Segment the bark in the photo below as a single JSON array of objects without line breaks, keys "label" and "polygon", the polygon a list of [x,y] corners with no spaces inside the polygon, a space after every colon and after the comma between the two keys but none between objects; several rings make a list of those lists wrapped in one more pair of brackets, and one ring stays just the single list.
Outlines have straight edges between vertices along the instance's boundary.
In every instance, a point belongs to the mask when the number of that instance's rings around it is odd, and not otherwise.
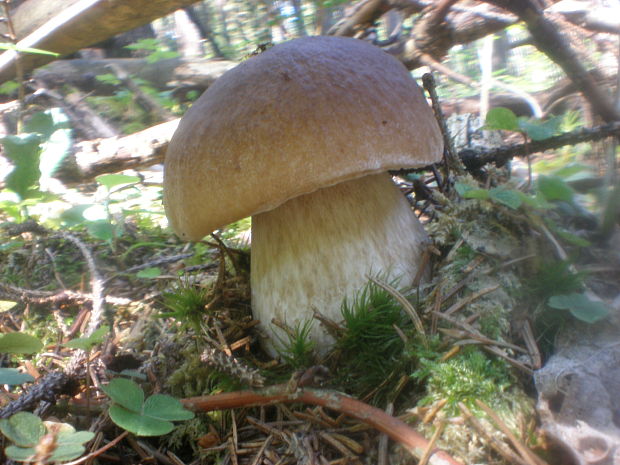
[{"label": "bark", "polygon": [[174,12],[175,30],[177,49],[182,57],[188,59],[199,57],[203,56],[203,52],[200,33],[195,23],[190,17],[186,9],[181,9]]},{"label": "bark", "polygon": [[[185,8],[185,11],[190,19],[198,29],[201,38],[207,41],[212,49],[214,56],[218,58],[225,58],[225,57],[216,40],[210,24],[210,14],[205,14],[206,17],[203,21],[194,7],[190,6]],[[206,5],[204,5],[203,12],[206,8]]]},{"label": "bark", "polygon": [[178,124],[179,118],[165,123],[160,124],[125,137],[115,137],[82,142],[77,145],[76,153],[66,162],[62,166],[54,176],[68,186],[75,185],[91,181],[97,176],[102,174],[119,172],[128,169],[140,169],[149,167],[162,162],[169,142]]},{"label": "bark", "polygon": [[468,171],[475,171],[481,168],[488,163],[494,163],[499,166],[503,165],[515,156],[523,156],[527,154],[535,153],[568,145],[574,145],[578,143],[589,141],[595,141],[614,136],[620,136],[620,122],[616,122],[593,128],[587,128],[538,141],[531,141],[527,144],[522,144],[507,146],[502,146],[495,149],[483,151],[476,151],[469,149],[465,149],[459,152],[459,157],[463,162]]},{"label": "bark", "polygon": [[608,123],[620,119],[620,115],[613,105],[609,96],[604,93],[592,78],[590,74],[574,51],[558,29],[534,0],[487,0],[488,2],[512,12],[525,22],[532,37],[534,45],[564,70],[567,75],[588,100],[595,111]]},{"label": "bark", "polygon": [[[197,0],[133,0],[129,2],[122,0],[28,0],[15,9],[12,17],[18,41],[18,46],[39,48],[65,55],[101,41],[118,34],[135,28],[174,11],[179,8],[192,4]],[[15,61],[19,58],[26,72],[53,60],[52,56],[37,54],[19,54],[11,50],[0,55],[0,82],[15,78]]]}]

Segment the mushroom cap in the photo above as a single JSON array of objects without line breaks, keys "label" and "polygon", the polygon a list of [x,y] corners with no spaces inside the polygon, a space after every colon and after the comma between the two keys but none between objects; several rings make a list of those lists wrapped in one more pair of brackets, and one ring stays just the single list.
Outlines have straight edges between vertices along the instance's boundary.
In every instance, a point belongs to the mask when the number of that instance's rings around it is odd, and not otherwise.
[{"label": "mushroom cap", "polygon": [[273,209],[290,199],[347,180],[394,169],[421,167],[439,161],[443,150],[443,142],[437,123],[421,91],[407,69],[396,59],[374,46],[357,39],[319,36],[296,39],[273,47],[245,61],[222,76],[197,100],[183,118],[169,145],[165,160],[164,183],[164,202],[168,218],[176,233],[184,239],[195,240],[236,220]]}]

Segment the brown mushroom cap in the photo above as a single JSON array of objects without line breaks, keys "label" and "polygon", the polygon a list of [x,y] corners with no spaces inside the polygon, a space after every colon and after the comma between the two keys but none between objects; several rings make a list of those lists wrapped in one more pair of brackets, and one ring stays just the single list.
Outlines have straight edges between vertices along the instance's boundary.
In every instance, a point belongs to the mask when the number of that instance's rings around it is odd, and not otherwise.
[{"label": "brown mushroom cap", "polygon": [[440,160],[443,145],[437,124],[418,86],[401,63],[378,48],[360,40],[337,37],[308,37],[283,43],[245,61],[219,78],[194,104],[183,118],[169,146],[165,161],[164,200],[167,214],[173,228],[182,238],[195,240],[236,220],[275,208],[290,199],[347,180],[388,170],[424,166]]}]

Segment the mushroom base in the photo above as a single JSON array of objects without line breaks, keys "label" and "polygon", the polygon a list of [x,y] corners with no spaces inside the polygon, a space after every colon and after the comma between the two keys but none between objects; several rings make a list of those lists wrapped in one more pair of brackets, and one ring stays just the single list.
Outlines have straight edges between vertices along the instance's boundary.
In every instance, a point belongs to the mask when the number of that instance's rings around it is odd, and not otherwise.
[{"label": "mushroom base", "polygon": [[[291,326],[313,319],[313,308],[336,322],[342,321],[341,306],[344,298],[350,298],[366,284],[370,275],[386,280],[398,279],[399,286],[410,286],[417,273],[422,253],[428,241],[428,236],[407,201],[386,172],[349,181],[292,199],[275,209],[252,217],[252,242],[251,279],[253,312],[269,339],[264,342],[265,347],[275,356],[274,346],[287,339],[282,330],[271,324],[273,317]],[[315,341],[318,353],[325,353],[334,341],[316,319],[309,336]]]}]

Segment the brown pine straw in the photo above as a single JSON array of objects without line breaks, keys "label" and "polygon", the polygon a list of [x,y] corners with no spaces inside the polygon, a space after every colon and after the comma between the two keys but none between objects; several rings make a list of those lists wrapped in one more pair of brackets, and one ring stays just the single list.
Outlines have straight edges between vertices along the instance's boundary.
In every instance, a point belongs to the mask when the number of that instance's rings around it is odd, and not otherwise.
[{"label": "brown pine straw", "polygon": [[[182,402],[185,407],[196,412],[204,412],[237,408],[272,405],[280,403],[305,403],[325,407],[345,414],[369,425],[379,431],[386,434],[415,457],[421,458],[429,447],[429,441],[416,431],[401,420],[390,415],[379,409],[341,393],[335,391],[320,389],[305,388],[292,391],[287,384],[280,384],[259,390],[249,391],[240,391],[183,399]],[[431,465],[463,465],[444,451],[435,449],[428,462]]]}]

